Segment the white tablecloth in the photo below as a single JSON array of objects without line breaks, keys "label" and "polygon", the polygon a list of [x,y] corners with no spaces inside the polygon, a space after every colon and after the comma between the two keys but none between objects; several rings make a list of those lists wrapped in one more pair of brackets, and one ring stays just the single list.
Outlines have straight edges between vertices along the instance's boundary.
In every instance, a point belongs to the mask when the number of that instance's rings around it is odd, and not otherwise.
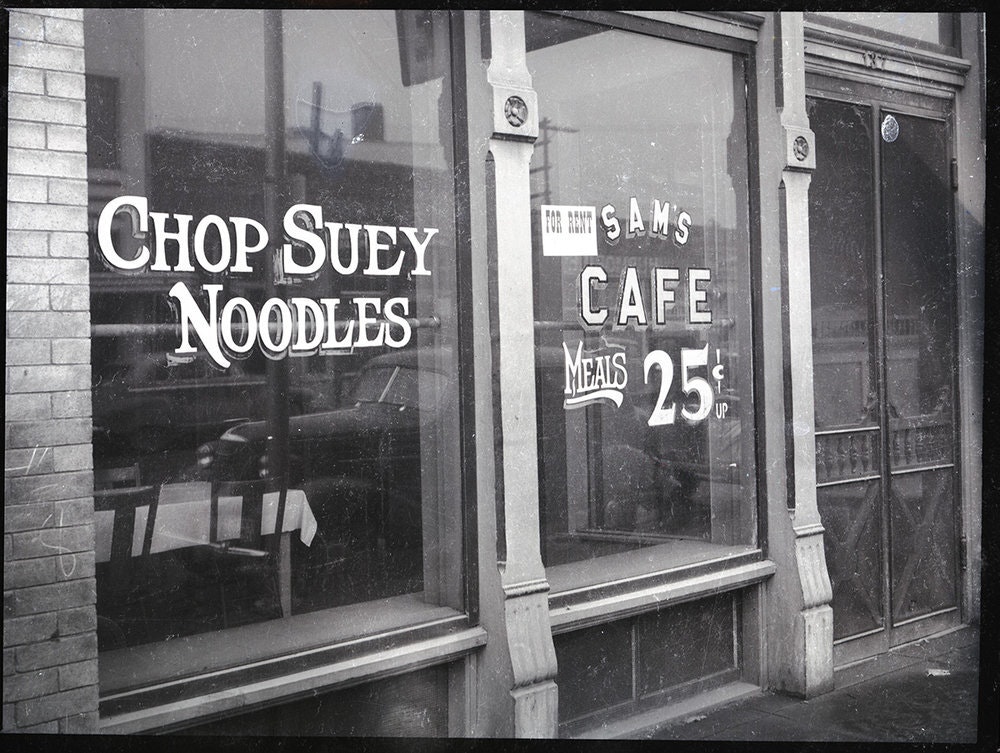
[{"label": "white tablecloth", "polygon": [[[210,543],[211,484],[207,482],[162,484],[150,552],[155,553]],[[298,530],[301,542],[309,546],[317,530],[317,522],[303,490],[289,489],[287,494],[282,532]],[[232,497],[220,496],[216,540],[221,542],[239,538],[241,526],[243,499],[238,496]],[[115,511],[97,511],[95,520],[96,558],[97,562],[110,561]],[[279,492],[269,492],[264,495],[261,534],[275,533]],[[141,556],[149,506],[141,506],[136,509],[132,543],[132,556]]]}]

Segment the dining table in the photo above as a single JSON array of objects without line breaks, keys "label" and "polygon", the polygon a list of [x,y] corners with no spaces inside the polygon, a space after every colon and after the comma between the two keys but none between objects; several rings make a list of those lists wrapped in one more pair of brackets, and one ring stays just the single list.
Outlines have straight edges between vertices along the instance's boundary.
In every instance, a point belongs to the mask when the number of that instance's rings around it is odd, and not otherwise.
[{"label": "dining table", "polygon": [[[207,546],[238,554],[257,554],[252,550],[243,550],[232,544],[241,537],[244,499],[240,496],[219,495],[214,539],[212,535],[212,487],[211,482],[195,482],[164,483],[159,487],[157,508],[149,553],[154,554],[191,547]],[[317,521],[303,490],[288,488],[278,550],[278,576],[282,614],[288,616],[291,605],[291,534],[297,530],[300,542],[310,546],[317,531]],[[97,562],[110,562],[116,510],[97,510],[95,514],[95,558]],[[261,535],[276,533],[279,498],[279,492],[271,491],[264,494],[261,521]],[[135,508],[131,547],[131,557],[142,555],[149,505],[142,505]]]}]

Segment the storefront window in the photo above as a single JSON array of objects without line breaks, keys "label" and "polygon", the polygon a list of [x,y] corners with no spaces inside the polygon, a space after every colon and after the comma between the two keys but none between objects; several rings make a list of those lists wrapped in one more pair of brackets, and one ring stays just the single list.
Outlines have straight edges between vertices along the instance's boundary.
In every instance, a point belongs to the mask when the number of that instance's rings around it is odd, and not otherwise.
[{"label": "storefront window", "polygon": [[538,423],[543,558],[555,590],[588,578],[606,578],[614,562],[648,569],[716,557],[725,549],[745,550],[755,544],[755,514],[748,209],[746,74],[744,58],[728,52],[614,30],[574,20],[529,13],[526,25],[528,65],[539,100],[540,131],[531,166]]},{"label": "storefront window", "polygon": [[904,12],[825,12],[816,15],[817,19],[824,23],[831,20],[870,32],[889,33],[897,36],[930,44],[951,47],[956,45],[956,35],[957,21],[956,14],[950,13]]},{"label": "storefront window", "polygon": [[[93,392],[99,642],[102,650],[149,644],[362,603],[394,611],[396,625],[432,607],[463,608],[458,419],[454,169],[447,13],[189,10],[86,10],[88,91],[103,93],[89,101],[91,167]],[[362,633],[377,625],[355,609],[331,612],[330,627],[352,619]],[[280,650],[282,631],[271,630],[264,650]]]}]

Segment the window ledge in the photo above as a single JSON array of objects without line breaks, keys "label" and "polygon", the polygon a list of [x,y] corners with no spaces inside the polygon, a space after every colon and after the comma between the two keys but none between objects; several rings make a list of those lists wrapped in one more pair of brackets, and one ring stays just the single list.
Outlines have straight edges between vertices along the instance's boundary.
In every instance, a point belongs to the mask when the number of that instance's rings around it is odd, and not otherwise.
[{"label": "window ledge", "polygon": [[453,659],[485,643],[486,635],[482,628],[469,626],[467,616],[449,608],[428,605],[413,595],[293,616],[289,618],[100,654],[100,730],[111,733],[130,733],[183,727],[202,719],[207,720],[338,686],[378,679]]},{"label": "window ledge", "polygon": [[100,733],[131,734],[154,731],[167,732],[226,716],[244,713],[281,701],[290,701],[334,687],[342,687],[398,675],[455,659],[485,644],[487,632],[479,626],[448,634],[343,660],[275,678],[271,678],[143,709],[101,718],[99,724]]},{"label": "window ledge", "polygon": [[551,587],[553,607],[565,602],[599,598],[606,593],[651,586],[659,582],[687,577],[707,569],[716,570],[762,558],[759,548],[746,545],[720,545],[699,540],[673,537],[653,546],[644,546],[627,551],[548,566],[545,571]]},{"label": "window ledge", "polygon": [[622,618],[634,614],[663,606],[671,602],[685,601],[739,588],[764,580],[776,572],[776,565],[767,559],[750,562],[736,560],[728,566],[723,565],[718,569],[700,569],[664,582],[660,582],[638,589],[611,594],[596,592],[593,599],[560,603],[559,593],[550,597],[550,617],[553,633],[560,633]]}]

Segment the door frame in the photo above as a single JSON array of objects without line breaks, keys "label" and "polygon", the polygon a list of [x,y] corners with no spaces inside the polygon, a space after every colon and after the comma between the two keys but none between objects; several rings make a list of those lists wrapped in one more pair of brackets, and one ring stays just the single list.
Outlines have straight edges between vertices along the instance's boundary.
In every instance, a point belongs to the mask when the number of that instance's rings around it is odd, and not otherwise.
[{"label": "door frame", "polygon": [[[968,617],[968,596],[964,574],[965,506],[962,499],[964,454],[961,443],[962,429],[960,379],[957,368],[952,373],[953,405],[952,439],[954,448],[952,481],[957,605],[892,624],[892,600],[890,502],[892,477],[889,461],[888,405],[886,400],[887,346],[885,341],[886,317],[884,268],[884,224],[882,212],[882,161],[880,145],[872,149],[872,191],[875,222],[873,267],[876,277],[873,293],[877,335],[874,350],[877,361],[875,386],[880,398],[879,422],[880,444],[880,551],[879,574],[882,584],[883,627],[834,640],[834,666],[841,666],[885,652],[900,645],[960,626]],[[875,133],[886,111],[944,123],[948,144],[947,161],[954,171],[956,156],[955,100],[936,89],[927,94],[890,88],[882,85],[806,71],[806,97],[869,107]],[[957,198],[953,180],[951,202],[948,208],[951,231],[948,242],[951,261],[949,265],[952,350],[956,361],[960,355],[958,284],[956,272],[958,243]]]}]

